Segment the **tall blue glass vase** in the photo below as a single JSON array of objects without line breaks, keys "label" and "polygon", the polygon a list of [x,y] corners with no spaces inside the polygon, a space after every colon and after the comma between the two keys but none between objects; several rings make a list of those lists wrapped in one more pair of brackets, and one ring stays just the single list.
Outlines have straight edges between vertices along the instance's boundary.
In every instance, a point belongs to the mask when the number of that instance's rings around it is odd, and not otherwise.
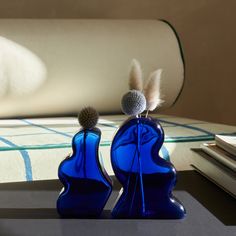
[{"label": "tall blue glass vase", "polygon": [[176,171],[173,165],[159,156],[159,152],[164,140],[164,132],[161,126],[156,119],[149,118],[138,118],[134,117],[127,120],[118,130],[113,140],[111,150],[111,160],[113,169],[118,181],[122,184],[123,188],[112,211],[112,216],[115,218],[147,218],[170,219],[182,219],[185,215],[185,210],[183,206],[172,194],[172,189],[174,188],[176,181]]},{"label": "tall blue glass vase", "polygon": [[100,130],[96,128],[89,130],[82,130],[73,137],[72,143],[73,155],[61,162],[58,171],[59,180],[64,184],[64,188],[57,201],[57,209],[59,214],[63,217],[74,217],[78,218],[87,217],[98,217],[101,213],[112,191],[112,183],[99,161],[99,157],[98,150],[101,134]]}]

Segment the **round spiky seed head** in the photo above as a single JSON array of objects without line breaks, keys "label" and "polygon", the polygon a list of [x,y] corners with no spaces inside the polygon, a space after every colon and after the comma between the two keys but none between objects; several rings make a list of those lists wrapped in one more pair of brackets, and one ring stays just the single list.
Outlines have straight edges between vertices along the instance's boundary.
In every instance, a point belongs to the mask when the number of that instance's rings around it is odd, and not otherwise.
[{"label": "round spiky seed head", "polygon": [[81,126],[85,129],[91,129],[95,127],[98,121],[99,115],[97,111],[94,108],[90,107],[84,107],[79,114],[78,119]]},{"label": "round spiky seed head", "polygon": [[141,113],[145,110],[146,106],[146,100],[144,94],[137,90],[132,90],[123,95],[121,102],[122,110],[125,114],[133,116],[135,116]]}]

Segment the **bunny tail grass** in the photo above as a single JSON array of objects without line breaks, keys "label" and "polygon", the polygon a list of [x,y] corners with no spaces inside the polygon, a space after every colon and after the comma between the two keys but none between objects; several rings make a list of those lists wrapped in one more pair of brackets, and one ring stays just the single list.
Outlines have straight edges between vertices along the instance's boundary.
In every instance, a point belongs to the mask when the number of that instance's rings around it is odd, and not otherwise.
[{"label": "bunny tail grass", "polygon": [[145,86],[144,90],[144,94],[146,98],[146,110],[149,111],[149,110],[152,111],[157,107],[159,107],[163,101],[162,100],[160,97],[160,83],[162,71],[162,69],[158,69],[152,73],[151,74]]},{"label": "bunny tail grass", "polygon": [[135,90],[142,91],[143,89],[142,72],[140,64],[138,61],[139,60],[133,59],[132,61],[130,73],[129,80],[129,89],[131,90]]}]

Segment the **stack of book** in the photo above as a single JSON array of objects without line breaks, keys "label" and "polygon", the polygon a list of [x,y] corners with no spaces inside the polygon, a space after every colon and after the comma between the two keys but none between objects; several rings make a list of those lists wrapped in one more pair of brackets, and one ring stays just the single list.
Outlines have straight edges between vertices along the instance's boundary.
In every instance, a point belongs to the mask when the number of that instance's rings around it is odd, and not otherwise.
[{"label": "stack of book", "polygon": [[192,161],[192,165],[196,170],[216,184],[236,198],[236,134],[231,135],[215,135],[215,142],[205,143],[201,145],[200,149],[193,149],[201,155],[194,155]]}]

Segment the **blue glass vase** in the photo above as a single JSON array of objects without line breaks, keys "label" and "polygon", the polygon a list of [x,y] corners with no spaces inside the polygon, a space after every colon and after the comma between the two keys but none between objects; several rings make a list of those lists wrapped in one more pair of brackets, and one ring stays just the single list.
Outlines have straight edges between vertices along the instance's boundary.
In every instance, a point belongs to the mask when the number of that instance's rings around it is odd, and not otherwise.
[{"label": "blue glass vase", "polygon": [[73,137],[72,144],[73,153],[72,156],[62,161],[58,170],[58,175],[60,180],[64,186],[64,188],[57,201],[57,209],[59,214],[63,217],[73,217],[77,218],[90,217],[99,217],[112,191],[112,183],[99,161],[98,149],[101,135],[100,130],[96,128],[89,130],[82,130]]},{"label": "blue glass vase", "polygon": [[174,188],[176,181],[176,171],[173,165],[159,156],[159,152],[164,140],[164,132],[157,120],[150,117],[145,118],[143,117],[140,118],[132,117],[125,122],[118,130],[113,140],[111,148],[111,160],[113,169],[118,181],[122,184],[123,188],[112,211],[112,216],[115,218],[147,218],[170,219],[182,219],[185,215],[185,210],[183,206],[172,194],[172,189]]}]

